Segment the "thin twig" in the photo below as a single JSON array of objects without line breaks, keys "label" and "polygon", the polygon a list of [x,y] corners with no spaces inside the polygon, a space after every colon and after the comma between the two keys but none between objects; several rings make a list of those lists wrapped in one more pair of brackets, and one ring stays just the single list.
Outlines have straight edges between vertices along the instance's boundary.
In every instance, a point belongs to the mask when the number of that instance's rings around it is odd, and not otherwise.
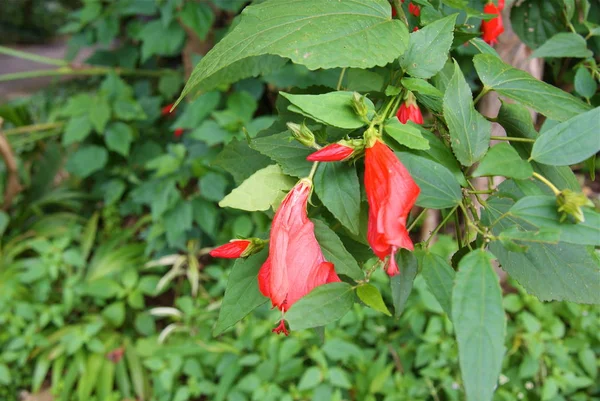
[{"label": "thin twig", "polygon": [[59,128],[66,124],[63,122],[55,122],[53,123],[36,124],[32,125],[22,126],[15,128],[4,130],[3,134],[7,136],[28,133],[43,131]]},{"label": "thin twig", "polygon": [[340,90],[342,86],[343,80],[346,70],[345,66],[344,68],[342,68],[338,81],[336,88],[337,92],[338,91]]},{"label": "thin twig", "polygon": [[493,140],[505,141],[518,142],[527,142],[532,143],[536,141],[534,139],[524,138],[515,137],[499,136],[491,136],[490,139]]},{"label": "thin twig", "polygon": [[0,153],[5,163],[8,175],[7,176],[7,182],[4,195],[4,199],[2,209],[7,210],[10,206],[14,198],[22,189],[19,179],[16,160],[12,149],[4,134],[2,133],[1,128],[4,119],[0,118]]}]

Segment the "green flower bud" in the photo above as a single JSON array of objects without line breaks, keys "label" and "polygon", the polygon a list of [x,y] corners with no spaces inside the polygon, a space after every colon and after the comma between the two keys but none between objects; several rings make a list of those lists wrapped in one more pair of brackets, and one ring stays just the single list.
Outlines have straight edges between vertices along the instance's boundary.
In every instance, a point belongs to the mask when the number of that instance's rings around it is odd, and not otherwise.
[{"label": "green flower bud", "polygon": [[560,221],[562,222],[569,216],[573,217],[576,222],[584,222],[584,216],[582,208],[583,206],[593,207],[593,203],[582,193],[577,193],[567,189],[565,189],[558,194],[556,198],[557,199],[558,211],[561,215]]},{"label": "green flower bud", "polygon": [[286,125],[291,132],[295,139],[302,144],[308,147],[314,147],[315,143],[315,137],[311,130],[303,123],[299,124],[288,122]]},{"label": "green flower bud", "polygon": [[362,118],[362,119],[366,119],[368,112],[368,108],[365,102],[365,95],[361,96],[358,92],[353,92],[352,106],[356,114]]}]

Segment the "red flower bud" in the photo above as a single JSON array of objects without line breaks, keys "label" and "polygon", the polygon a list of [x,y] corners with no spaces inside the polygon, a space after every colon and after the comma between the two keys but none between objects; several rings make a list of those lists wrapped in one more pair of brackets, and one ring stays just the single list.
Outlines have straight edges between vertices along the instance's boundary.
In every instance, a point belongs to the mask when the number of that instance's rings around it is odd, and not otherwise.
[{"label": "red flower bud", "polygon": [[411,1],[408,6],[409,13],[415,16],[415,17],[419,17],[420,15],[420,8],[418,5],[414,5]]},{"label": "red flower bud", "polygon": [[482,36],[483,40],[489,44],[494,45],[497,41],[497,37],[504,32],[503,23],[498,7],[491,2],[486,4],[484,8],[484,13],[496,15],[498,16],[488,21],[483,20],[481,26]]},{"label": "red flower bud", "polygon": [[395,259],[395,254],[398,249],[403,248],[413,250],[414,246],[406,228],[407,217],[421,191],[409,173],[389,147],[377,138],[371,147],[367,147],[365,151],[365,172],[364,177],[365,189],[369,206],[369,214],[367,239],[375,254],[382,260],[388,257],[386,273],[391,276],[399,274]]},{"label": "red flower bud", "polygon": [[[332,263],[326,261],[320,246],[315,236],[314,225],[307,215],[307,207],[308,199],[312,190],[312,182],[308,179],[303,179],[289,192],[281,204],[273,219],[270,237],[269,256],[261,268],[258,275],[259,289],[263,295],[270,298],[273,306],[285,312],[297,301],[316,287],[327,283],[340,281]],[[287,330],[282,320],[274,332],[287,334]]]},{"label": "red flower bud", "polygon": [[164,116],[169,115],[173,106],[173,104],[169,104],[163,107],[162,107],[161,111],[161,115]]},{"label": "red flower bud", "polygon": [[499,10],[503,11],[502,10],[504,9],[505,1],[506,0],[498,0],[498,6]]},{"label": "red flower bud", "polygon": [[419,29],[416,25],[413,29],[413,32],[415,32],[419,31]]},{"label": "red flower bud", "polygon": [[416,103],[413,95],[409,92],[408,98],[401,104],[398,110],[396,115],[401,123],[406,124],[409,120],[417,124],[423,124],[423,117],[420,109]]},{"label": "red flower bud", "polygon": [[328,162],[341,161],[346,159],[351,156],[354,151],[354,148],[337,143],[333,143],[324,147],[317,151],[307,156],[306,160],[312,162],[319,161],[324,162]]},{"label": "red flower bud", "polygon": [[178,138],[184,133],[184,129],[182,128],[176,128],[174,131],[174,135],[177,139]]},{"label": "red flower bud", "polygon": [[213,249],[210,253],[210,256],[218,258],[238,258],[243,257],[245,252],[249,247],[253,243],[249,240],[232,240],[230,242]]}]

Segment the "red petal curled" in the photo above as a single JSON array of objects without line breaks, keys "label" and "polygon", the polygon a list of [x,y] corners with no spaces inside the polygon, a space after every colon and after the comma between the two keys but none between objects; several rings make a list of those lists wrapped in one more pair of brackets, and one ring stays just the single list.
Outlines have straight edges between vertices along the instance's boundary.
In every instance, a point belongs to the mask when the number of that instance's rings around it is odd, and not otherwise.
[{"label": "red petal curled", "polygon": [[411,1],[408,6],[409,13],[415,16],[415,17],[419,17],[420,15],[420,8],[419,6],[414,4]]},{"label": "red petal curled", "polygon": [[307,161],[316,162],[314,161],[327,162],[342,161],[349,157],[353,153],[354,149],[353,148],[336,143],[328,145],[317,151],[309,155],[306,159]]},{"label": "red petal curled", "polygon": [[406,124],[409,120],[417,124],[423,124],[423,117],[419,107],[416,103],[403,102],[398,110],[396,115],[401,123]]},{"label": "red petal curled", "polygon": [[222,258],[237,258],[241,257],[243,253],[248,247],[251,243],[251,241],[245,240],[234,240],[226,244],[220,246],[212,250],[209,254],[213,257]]},{"label": "red petal curled", "polygon": [[487,3],[484,8],[484,13],[496,15],[498,16],[488,21],[482,21],[481,28],[482,33],[482,37],[484,41],[491,45],[497,43],[498,36],[504,32],[502,17],[500,15],[500,10],[492,3]]}]

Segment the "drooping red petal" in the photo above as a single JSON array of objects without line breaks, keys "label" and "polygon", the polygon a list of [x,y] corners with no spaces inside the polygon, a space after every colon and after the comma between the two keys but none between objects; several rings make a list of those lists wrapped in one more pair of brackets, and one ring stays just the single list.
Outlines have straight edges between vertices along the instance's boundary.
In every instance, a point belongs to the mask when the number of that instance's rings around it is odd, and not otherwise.
[{"label": "drooping red petal", "polygon": [[415,16],[415,17],[419,17],[420,15],[420,8],[419,6],[414,4],[411,1],[408,6],[409,13]]},{"label": "drooping red petal", "polygon": [[410,104],[407,102],[403,102],[400,106],[398,110],[396,115],[401,123],[406,124],[409,120],[417,124],[423,124],[423,117],[419,107],[415,104]]},{"label": "drooping red petal", "polygon": [[328,145],[317,151],[307,156],[306,160],[313,162],[317,161],[324,162],[328,162],[341,161],[347,158],[352,154],[354,150],[353,148],[336,143]]},{"label": "drooping red petal", "polygon": [[504,32],[503,21],[500,15],[500,11],[496,5],[492,3],[489,3],[484,6],[484,13],[496,15],[498,16],[488,21],[482,21],[481,27],[482,35],[482,39],[490,45],[494,45],[497,41],[498,36]]},{"label": "drooping red petal", "polygon": [[211,257],[224,258],[237,258],[241,257],[242,253],[246,250],[251,243],[251,241],[245,240],[234,240],[230,242],[213,249],[210,253]]}]

